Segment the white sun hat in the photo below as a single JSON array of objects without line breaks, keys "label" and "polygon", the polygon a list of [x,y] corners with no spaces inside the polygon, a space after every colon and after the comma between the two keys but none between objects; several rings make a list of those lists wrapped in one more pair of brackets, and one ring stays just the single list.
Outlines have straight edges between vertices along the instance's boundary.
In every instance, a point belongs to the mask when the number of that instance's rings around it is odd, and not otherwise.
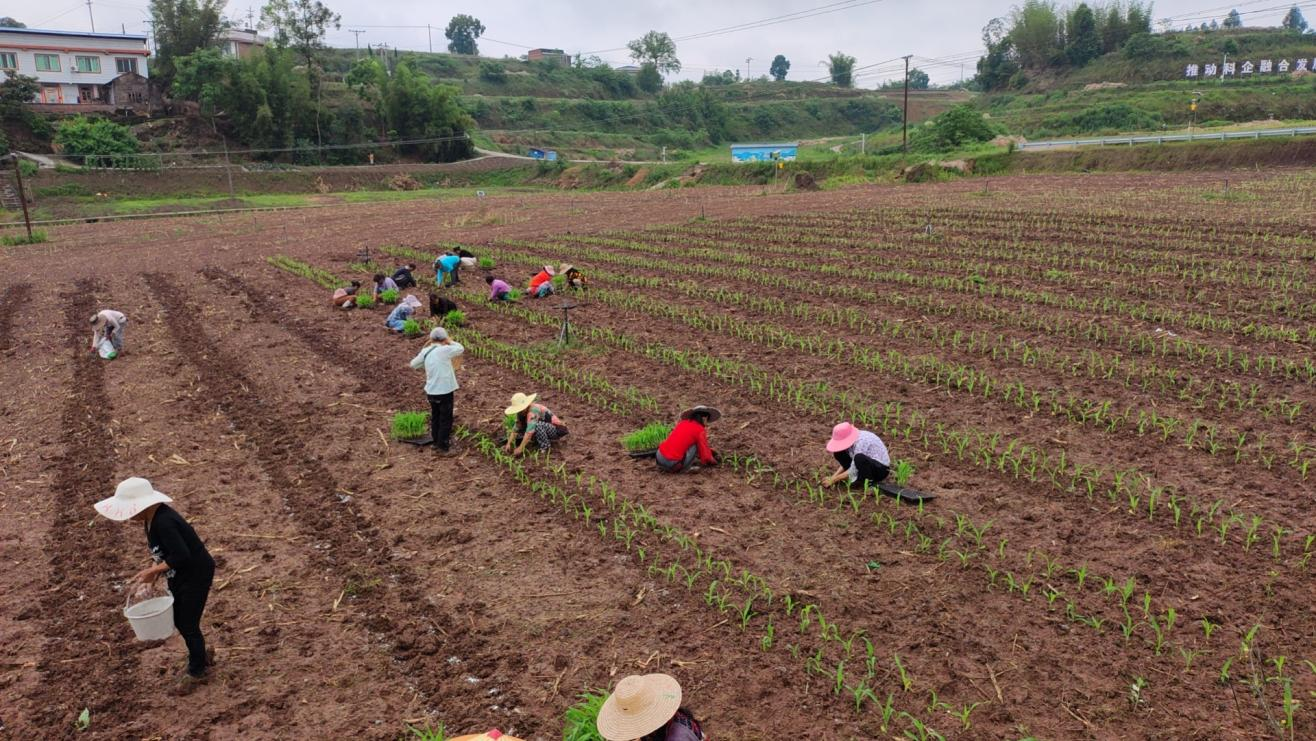
[{"label": "white sun hat", "polygon": [[661,728],[672,719],[680,707],[682,695],[681,687],[675,678],[665,674],[649,674],[645,675],[634,675],[623,678],[601,707],[597,720],[598,732],[609,741],[633,741]]},{"label": "white sun hat", "polygon": [[140,477],[131,477],[119,483],[114,496],[95,503],[94,507],[99,514],[111,520],[120,522],[128,520],[152,505],[171,502],[171,498],[155,489],[148,480]]}]

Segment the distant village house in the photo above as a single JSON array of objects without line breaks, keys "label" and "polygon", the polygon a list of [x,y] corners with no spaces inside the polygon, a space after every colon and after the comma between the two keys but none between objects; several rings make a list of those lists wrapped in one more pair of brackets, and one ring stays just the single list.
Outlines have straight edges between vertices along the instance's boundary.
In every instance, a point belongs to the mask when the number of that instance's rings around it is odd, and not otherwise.
[{"label": "distant village house", "polygon": [[560,49],[539,48],[530,50],[527,54],[527,61],[532,62],[540,61],[564,67],[569,67],[571,63],[571,56]]},{"label": "distant village house", "polygon": [[230,57],[241,59],[246,59],[257,50],[267,46],[269,38],[259,35],[256,30],[248,29],[231,29],[221,33],[218,40],[223,54]]},{"label": "distant village house", "polygon": [[149,82],[147,37],[143,35],[92,33],[4,27],[0,29],[0,74],[9,71],[37,78],[41,88],[34,103],[56,106],[150,109],[152,99]]}]

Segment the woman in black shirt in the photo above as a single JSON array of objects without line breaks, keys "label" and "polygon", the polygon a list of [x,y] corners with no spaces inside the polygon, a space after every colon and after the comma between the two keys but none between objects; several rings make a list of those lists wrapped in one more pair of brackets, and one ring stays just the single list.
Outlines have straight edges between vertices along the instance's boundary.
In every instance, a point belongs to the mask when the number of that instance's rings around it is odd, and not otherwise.
[{"label": "woman in black shirt", "polygon": [[114,496],[94,505],[99,513],[114,521],[134,520],[143,522],[153,565],[137,573],[133,578],[134,583],[152,584],[164,573],[174,600],[174,622],[188,649],[189,656],[187,674],[194,679],[203,678],[210,663],[200,627],[200,621],[214,576],[215,563],[195,531],[180,514],[168,506],[169,497],[155,490],[146,479],[134,477],[120,483]]}]

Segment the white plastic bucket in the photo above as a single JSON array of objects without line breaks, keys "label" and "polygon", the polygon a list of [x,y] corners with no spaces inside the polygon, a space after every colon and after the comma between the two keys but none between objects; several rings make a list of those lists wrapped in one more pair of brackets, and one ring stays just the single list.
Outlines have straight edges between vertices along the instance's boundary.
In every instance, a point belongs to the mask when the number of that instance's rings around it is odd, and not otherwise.
[{"label": "white plastic bucket", "polygon": [[137,639],[141,641],[163,640],[170,637],[175,631],[173,611],[174,601],[172,594],[148,599],[125,607],[123,613],[129,620]]}]

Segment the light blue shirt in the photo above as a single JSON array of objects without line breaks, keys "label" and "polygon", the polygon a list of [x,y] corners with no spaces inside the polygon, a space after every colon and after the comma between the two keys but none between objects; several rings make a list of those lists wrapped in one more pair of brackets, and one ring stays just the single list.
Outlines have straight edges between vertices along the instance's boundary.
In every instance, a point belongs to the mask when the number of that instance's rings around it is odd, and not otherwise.
[{"label": "light blue shirt", "polygon": [[418,355],[409,362],[413,369],[424,369],[427,377],[425,391],[427,395],[443,395],[453,392],[459,388],[452,363],[452,359],[464,353],[463,345],[453,341],[448,344],[433,344],[422,349]]},{"label": "light blue shirt", "polygon": [[443,272],[452,272],[460,265],[461,261],[460,256],[454,255],[446,255],[438,258],[435,264],[436,270]]}]

